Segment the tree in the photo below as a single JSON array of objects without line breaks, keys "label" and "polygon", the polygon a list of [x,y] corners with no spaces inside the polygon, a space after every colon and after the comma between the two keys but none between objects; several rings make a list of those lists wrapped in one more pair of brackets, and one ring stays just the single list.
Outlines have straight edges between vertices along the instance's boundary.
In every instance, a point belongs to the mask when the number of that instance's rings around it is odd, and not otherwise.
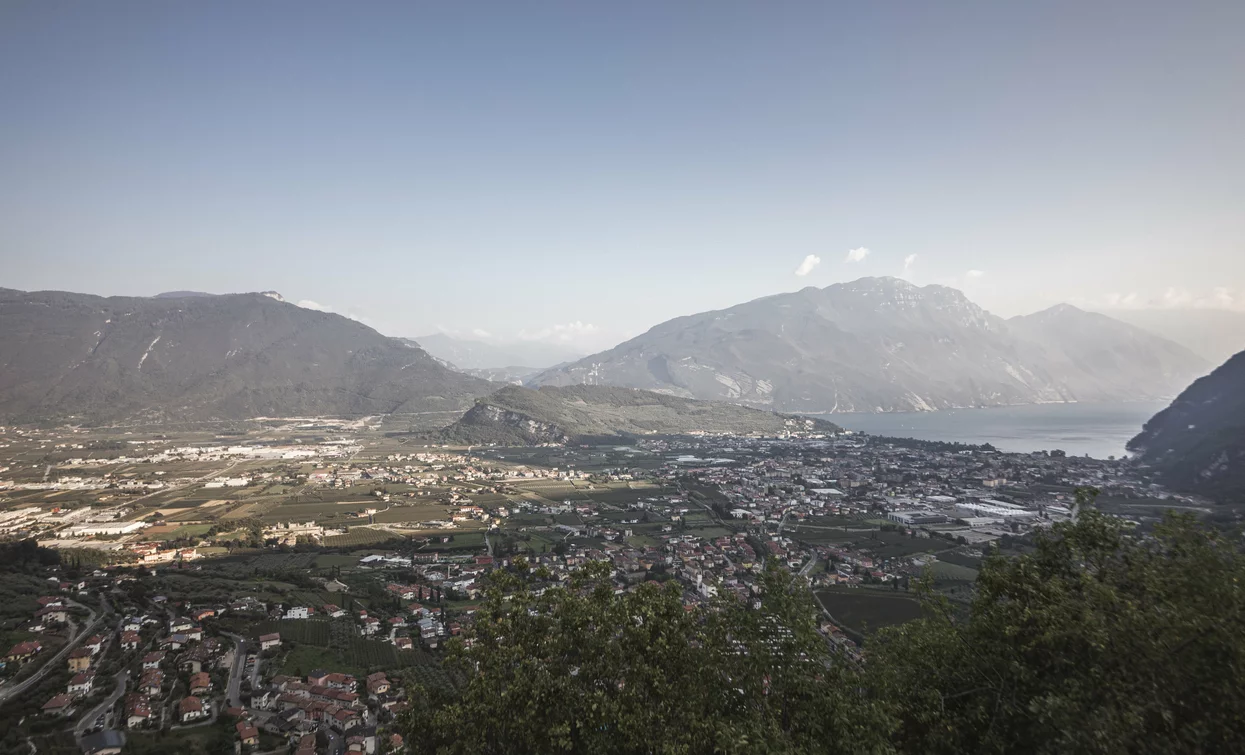
[{"label": "tree", "polygon": [[1238,751],[1245,738],[1245,688],[1239,671],[1245,667],[1245,562],[1236,541],[1185,516],[1171,516],[1148,537],[1138,537],[1117,520],[1089,509],[1074,523],[1056,525],[1051,533],[1037,537],[1035,552],[1012,559],[994,555],[985,560],[968,616],[957,617],[947,600],[927,597],[929,617],[883,631],[870,648],[868,674],[875,696],[888,700],[901,724],[895,740],[901,750],[915,752],[1161,753]]},{"label": "tree", "polygon": [[493,572],[468,643],[452,642],[448,662],[466,676],[467,682],[456,696],[439,689],[419,689],[404,720],[408,743],[421,753],[554,753],[867,752],[885,750],[886,719],[860,693],[860,679],[851,664],[835,660],[814,626],[812,599],[803,583],[773,565],[762,575],[762,608],[756,611],[731,597],[701,610],[685,611],[678,586],[646,583],[629,593],[615,594],[606,564],[593,564],[574,574],[569,585],[535,593],[530,584],[546,576],[520,567],[516,573]]},{"label": "tree", "polygon": [[1174,514],[1145,536],[1082,504],[1079,518],[1035,537],[1033,550],[1017,557],[987,556],[968,607],[937,596],[922,584],[925,617],[870,636],[863,665],[834,654],[816,630],[814,608],[805,582],[770,563],[758,580],[761,608],[728,597],[688,611],[676,585],[650,582],[616,594],[607,564],[596,564],[574,573],[567,586],[536,590],[550,576],[523,566],[491,575],[467,642],[452,641],[449,662],[466,680],[456,691],[417,689],[402,727],[413,748],[424,753],[707,753],[711,752],[1098,753],[1239,752],[1245,739],[1245,560],[1239,538]]}]

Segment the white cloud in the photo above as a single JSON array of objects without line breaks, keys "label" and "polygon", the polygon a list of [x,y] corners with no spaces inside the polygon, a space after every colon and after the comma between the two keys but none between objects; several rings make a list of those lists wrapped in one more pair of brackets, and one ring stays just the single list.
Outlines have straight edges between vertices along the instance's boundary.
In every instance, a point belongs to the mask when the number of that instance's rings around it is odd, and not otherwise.
[{"label": "white cloud", "polygon": [[488,339],[492,337],[490,333],[482,328],[476,328],[471,331],[471,333],[474,337],[484,339]]},{"label": "white cloud", "polygon": [[984,276],[985,272],[980,270],[974,269],[970,269],[966,274],[968,278],[973,279],[980,278]]},{"label": "white cloud", "polygon": [[1126,293],[1113,292],[1105,295],[1077,299],[1089,308],[1100,307],[1110,309],[1132,310],[1143,309],[1216,309],[1236,311],[1245,311],[1245,290],[1236,290],[1226,287],[1215,287],[1208,291],[1195,291],[1180,287],[1169,287],[1159,294],[1133,291]]},{"label": "white cloud", "polygon": [[1126,308],[1132,308],[1136,306],[1140,303],[1141,298],[1138,293],[1134,292],[1123,294],[1117,292],[1109,294],[1105,297],[1106,304],[1111,307]]},{"label": "white cloud", "polygon": [[518,336],[520,340],[543,340],[564,343],[572,343],[578,340],[596,336],[599,332],[599,328],[592,324],[575,321],[570,323],[555,325],[533,331],[525,330],[520,330]]},{"label": "white cloud", "polygon": [[903,271],[905,275],[910,272],[917,258],[918,254],[910,254],[905,257],[903,261]]},{"label": "white cloud", "polygon": [[808,275],[814,268],[820,264],[821,260],[819,256],[812,254],[808,254],[795,270],[794,273],[796,276],[803,277]]},{"label": "white cloud", "polygon": [[863,247],[859,247],[848,251],[845,261],[848,262],[861,262],[872,252],[867,248]]},{"label": "white cloud", "polygon": [[297,306],[308,309],[324,312],[333,312],[334,310],[330,307],[308,299],[297,301]]}]

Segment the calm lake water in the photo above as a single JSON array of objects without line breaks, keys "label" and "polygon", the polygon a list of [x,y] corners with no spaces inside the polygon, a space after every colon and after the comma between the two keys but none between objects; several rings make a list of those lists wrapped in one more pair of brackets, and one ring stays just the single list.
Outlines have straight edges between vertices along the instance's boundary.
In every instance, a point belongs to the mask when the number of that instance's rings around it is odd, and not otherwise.
[{"label": "calm lake water", "polygon": [[879,435],[979,444],[988,443],[1003,451],[1014,452],[1061,449],[1072,455],[1087,455],[1097,458],[1124,455],[1126,442],[1137,434],[1148,419],[1167,406],[1169,402],[1129,402],[1106,404],[1049,404],[979,409],[963,409],[916,413],[848,413],[820,416],[851,430]]}]

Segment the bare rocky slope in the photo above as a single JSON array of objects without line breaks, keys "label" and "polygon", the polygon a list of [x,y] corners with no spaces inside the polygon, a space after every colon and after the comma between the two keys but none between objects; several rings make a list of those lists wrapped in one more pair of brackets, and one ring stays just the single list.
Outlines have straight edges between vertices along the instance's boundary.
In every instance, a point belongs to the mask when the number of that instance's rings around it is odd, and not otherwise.
[{"label": "bare rocky slope", "polygon": [[63,421],[94,424],[140,419],[144,421],[238,419],[260,416],[357,416],[387,413],[466,410],[474,399],[497,386],[445,368],[421,349],[387,337],[362,324],[339,315],[305,309],[279,300],[274,294],[192,295],[155,298],[104,297],[62,292],[26,292],[0,288],[0,422]]},{"label": "bare rocky slope", "polygon": [[508,386],[478,401],[460,420],[443,432],[444,437],[455,442],[513,445],[610,439],[620,440],[654,434],[721,433],[743,435],[779,436],[795,433],[835,433],[841,429],[827,421],[780,414],[726,403],[701,401],[624,388],[579,385],[560,388],[547,387],[536,390],[515,386]]},{"label": "bare rocky slope", "polygon": [[618,385],[708,400],[724,400],[789,412],[859,412],[927,410],[1049,402],[1138,400],[1171,397],[1210,366],[1204,360],[1177,344],[1103,316],[1064,306],[1008,322],[980,308],[958,290],[938,285],[919,287],[895,278],[864,278],[857,281],[767,297],[726,309],[672,319],[610,350],[535,375],[528,386]]}]

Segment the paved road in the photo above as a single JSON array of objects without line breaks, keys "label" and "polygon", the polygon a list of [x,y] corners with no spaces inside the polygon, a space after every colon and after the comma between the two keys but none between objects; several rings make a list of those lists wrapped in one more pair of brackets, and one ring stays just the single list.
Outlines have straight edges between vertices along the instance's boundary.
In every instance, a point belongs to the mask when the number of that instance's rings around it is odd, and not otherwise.
[{"label": "paved road", "polygon": [[[94,726],[95,720],[102,714],[106,714],[126,692],[128,677],[128,669],[123,669],[114,676],[116,683],[115,689],[108,698],[87,712],[74,727],[75,738],[80,741],[86,735],[86,731]],[[105,721],[106,728],[109,722]]]},{"label": "paved road", "polygon": [[791,513],[792,509],[788,509],[784,514],[782,520],[781,520],[777,530],[777,534],[781,536],[786,525],[788,519]]},{"label": "paved road", "polygon": [[[51,658],[44,662],[42,666],[32,675],[18,684],[0,688],[0,704],[14,696],[23,692],[41,679],[86,637],[95,629],[102,616],[97,616],[95,611],[72,600],[66,600],[68,605],[87,609],[90,615],[87,622],[79,633]],[[111,607],[107,602],[106,598],[102,598],[106,612],[111,612]]]},{"label": "paved road", "polygon": [[815,551],[810,559],[801,569],[799,573],[800,576],[808,576],[819,560]]},{"label": "paved road", "polygon": [[[235,641],[235,653],[234,662],[231,668],[228,682],[226,699],[230,707],[242,707],[240,695],[240,686],[245,670],[245,664],[250,645],[247,640],[241,636],[225,632],[224,634]],[[258,669],[258,660],[256,666]]]}]

